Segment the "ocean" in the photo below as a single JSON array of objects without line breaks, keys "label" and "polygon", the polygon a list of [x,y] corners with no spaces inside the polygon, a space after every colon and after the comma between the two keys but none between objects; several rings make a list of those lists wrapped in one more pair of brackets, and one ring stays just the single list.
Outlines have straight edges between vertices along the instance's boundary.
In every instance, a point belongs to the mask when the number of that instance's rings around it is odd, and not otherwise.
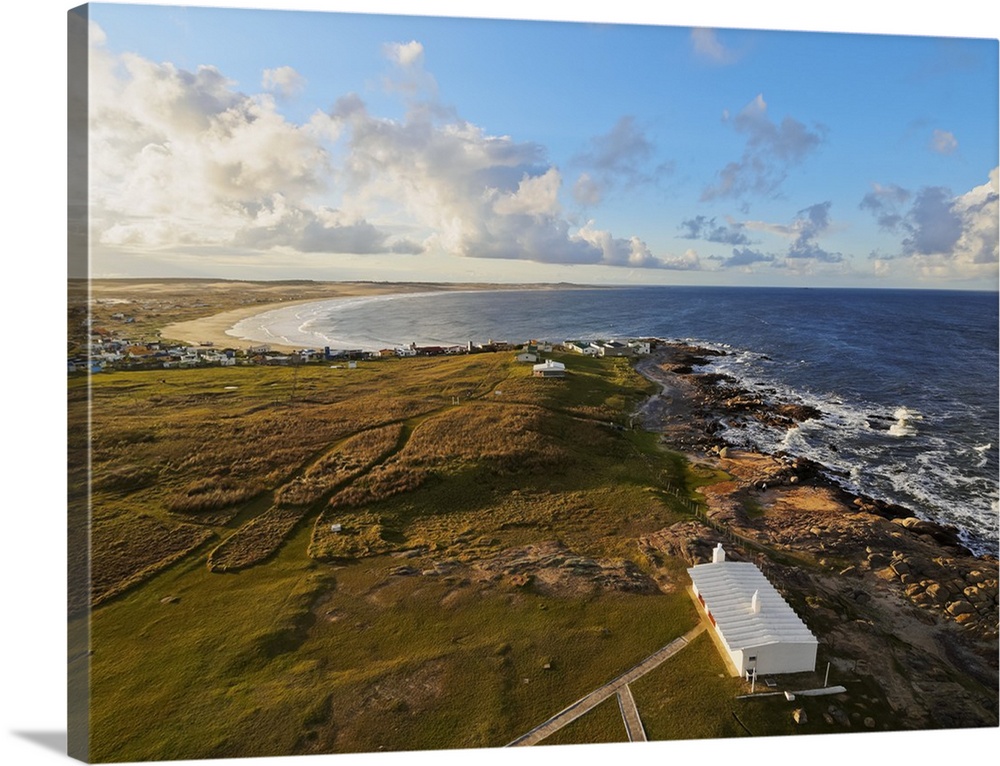
[{"label": "ocean", "polygon": [[748,388],[783,401],[797,401],[816,406],[824,416],[787,431],[762,426],[727,430],[723,435],[732,445],[807,457],[823,465],[847,489],[910,508],[917,516],[957,526],[972,551],[998,554],[998,445],[1000,429],[998,339],[998,294],[985,292],[766,288],[646,287],[450,292],[340,299],[283,308],[242,321],[233,331],[240,337],[263,342],[282,342],[305,347],[373,350],[404,345],[453,345],[473,342],[648,337],[691,342],[727,352],[703,370],[727,373]]}]

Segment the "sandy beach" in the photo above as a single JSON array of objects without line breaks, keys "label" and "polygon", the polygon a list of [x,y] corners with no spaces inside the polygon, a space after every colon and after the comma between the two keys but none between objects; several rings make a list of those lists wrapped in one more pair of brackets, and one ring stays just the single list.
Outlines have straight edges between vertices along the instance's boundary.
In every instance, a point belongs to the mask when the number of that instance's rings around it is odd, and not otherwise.
[{"label": "sandy beach", "polygon": [[[260,341],[243,339],[227,333],[240,321],[272,310],[300,304],[312,303],[328,299],[309,298],[296,301],[286,301],[231,310],[192,320],[170,324],[163,329],[163,337],[182,341],[187,344],[200,346],[211,345],[218,347],[246,346],[260,343]],[[267,345],[278,351],[291,351],[298,347],[268,341]]]}]

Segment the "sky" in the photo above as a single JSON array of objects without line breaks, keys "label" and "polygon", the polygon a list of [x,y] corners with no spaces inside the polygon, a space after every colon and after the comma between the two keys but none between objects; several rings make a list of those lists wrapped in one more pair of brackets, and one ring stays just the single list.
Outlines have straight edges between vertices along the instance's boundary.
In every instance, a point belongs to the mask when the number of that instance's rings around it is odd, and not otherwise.
[{"label": "sky", "polygon": [[93,275],[590,283],[931,287],[996,289],[998,277],[998,49],[996,39],[535,20],[109,4],[90,4],[90,228]]}]

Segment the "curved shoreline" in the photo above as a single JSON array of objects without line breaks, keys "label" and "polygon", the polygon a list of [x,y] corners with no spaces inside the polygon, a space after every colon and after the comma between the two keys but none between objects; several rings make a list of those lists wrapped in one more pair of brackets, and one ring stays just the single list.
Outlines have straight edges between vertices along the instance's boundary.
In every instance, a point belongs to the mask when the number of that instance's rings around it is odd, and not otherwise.
[{"label": "curved shoreline", "polygon": [[337,300],[385,298],[442,292],[481,292],[530,290],[534,291],[561,290],[598,289],[593,286],[563,283],[555,284],[428,283],[325,283],[330,289],[329,294],[297,299],[287,299],[271,303],[264,303],[228,310],[199,318],[172,323],[162,328],[160,336],[197,346],[209,345],[227,347],[265,344],[276,351],[289,352],[307,347],[311,344],[294,344],[244,338],[229,333],[238,323],[269,312],[301,305],[322,303]]},{"label": "curved shoreline", "polygon": [[[253,340],[240,338],[227,332],[235,327],[238,322],[281,308],[336,299],[337,298],[313,298],[257,305],[239,309],[234,309],[196,319],[176,323],[165,326],[162,331],[163,337],[179,340],[195,346],[213,345],[221,347],[254,344]],[[273,349],[281,351],[291,351],[300,347],[284,344],[268,343]]]}]

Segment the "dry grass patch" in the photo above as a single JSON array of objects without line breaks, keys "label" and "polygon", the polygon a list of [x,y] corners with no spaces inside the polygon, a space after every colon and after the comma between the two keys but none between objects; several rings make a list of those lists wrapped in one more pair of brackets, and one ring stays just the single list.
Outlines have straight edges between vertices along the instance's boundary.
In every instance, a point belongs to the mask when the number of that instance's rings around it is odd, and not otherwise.
[{"label": "dry grass patch", "polygon": [[390,539],[397,536],[392,526],[386,523],[388,519],[378,514],[370,512],[348,512],[336,514],[336,523],[340,525],[340,531],[334,532],[331,528],[330,516],[324,513],[314,527],[312,540],[309,549],[309,555],[314,558],[326,560],[353,559],[386,553],[398,547],[398,543]]},{"label": "dry grass patch", "polygon": [[206,529],[186,524],[169,524],[143,514],[129,514],[110,521],[93,525],[91,541],[92,559],[91,601],[95,607],[185,556],[211,538],[214,534]]},{"label": "dry grass patch", "polygon": [[272,556],[306,513],[306,509],[274,506],[245,524],[210,553],[208,560],[208,566],[211,571],[218,572],[237,571],[262,562]]},{"label": "dry grass patch", "polygon": [[416,430],[400,456],[401,460],[416,466],[453,466],[463,463],[478,463],[499,474],[532,472],[553,468],[565,462],[566,454],[554,441],[541,433],[542,424],[547,414],[543,409],[527,405],[513,406],[494,403],[457,408],[427,420]]},{"label": "dry grass patch", "polygon": [[296,478],[278,490],[275,498],[278,505],[289,506],[303,506],[318,501],[325,494],[344,482],[349,480],[384,458],[398,446],[403,430],[401,423],[361,432],[350,438],[324,456],[306,470],[302,476]]},{"label": "dry grass patch", "polygon": [[265,490],[262,484],[246,484],[229,477],[212,477],[196,480],[190,483],[180,492],[171,497],[166,504],[169,510],[176,513],[199,514],[231,507],[248,501],[261,494]]}]

